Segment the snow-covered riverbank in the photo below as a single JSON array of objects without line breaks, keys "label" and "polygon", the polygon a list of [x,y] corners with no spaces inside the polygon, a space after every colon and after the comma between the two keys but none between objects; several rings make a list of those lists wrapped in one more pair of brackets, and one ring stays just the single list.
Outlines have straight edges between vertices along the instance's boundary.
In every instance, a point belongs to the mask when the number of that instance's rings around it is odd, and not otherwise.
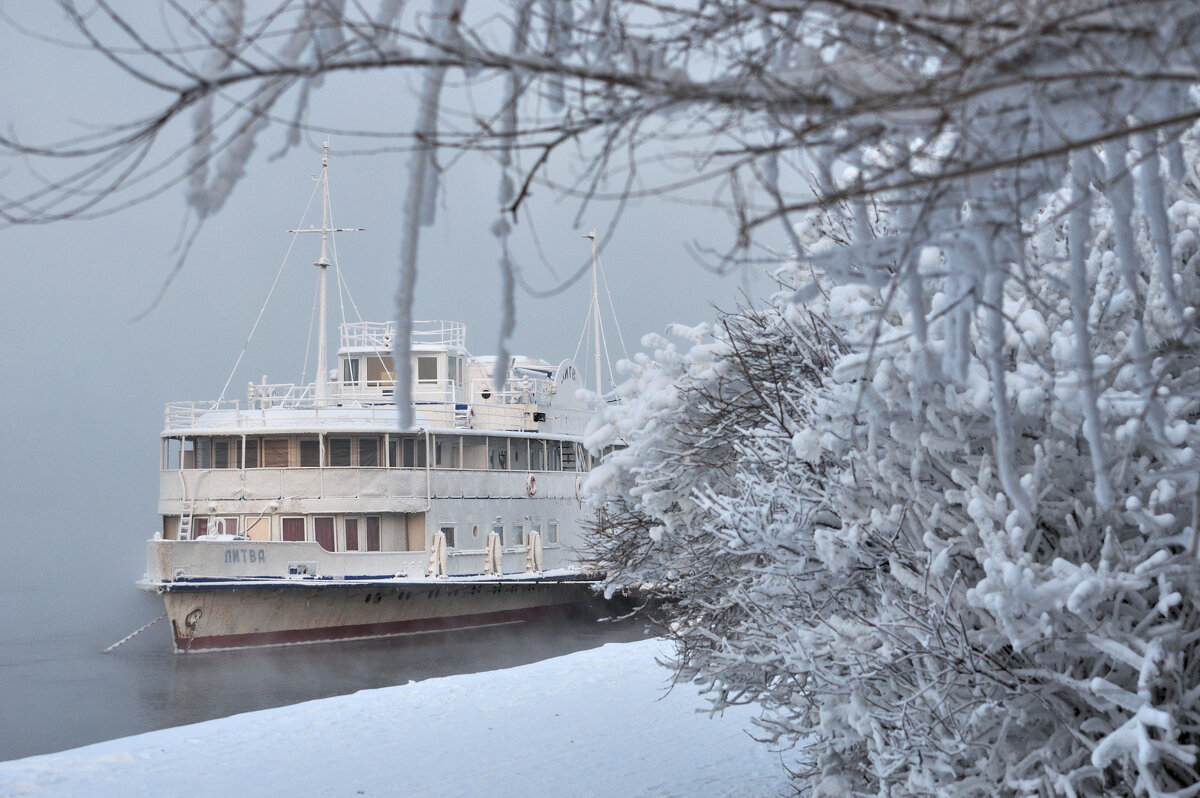
[{"label": "snow-covered riverbank", "polygon": [[661,639],[614,644],[511,669],[442,678],[262,711],[124,738],[57,753],[0,763],[0,794],[18,796],[187,796],[206,795],[369,796],[504,796],[508,795],[621,796],[771,796],[787,789],[783,764],[794,760],[794,752],[775,753],[749,738],[751,711],[741,707],[714,718],[696,712],[705,706],[692,685],[681,685],[666,693],[670,672],[654,662],[669,650]]}]

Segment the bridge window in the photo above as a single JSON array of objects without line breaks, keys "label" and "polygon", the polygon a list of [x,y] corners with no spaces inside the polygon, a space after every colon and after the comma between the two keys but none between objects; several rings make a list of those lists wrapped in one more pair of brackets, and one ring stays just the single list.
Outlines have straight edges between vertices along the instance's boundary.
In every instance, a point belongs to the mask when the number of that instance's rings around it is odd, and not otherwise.
[{"label": "bridge window", "polygon": [[195,441],[195,458],[196,468],[201,469],[210,469],[212,466],[212,441],[208,438],[197,438]]},{"label": "bridge window", "polygon": [[417,356],[417,376],[418,382],[425,382],[430,383],[437,382],[438,378],[437,364],[438,356]]},{"label": "bridge window", "polygon": [[380,518],[377,516],[370,516],[365,519],[368,551],[380,551],[381,547],[380,532]]},{"label": "bridge window", "polygon": [[213,460],[213,468],[222,469],[230,468],[229,445],[228,441],[222,440],[217,440],[212,442]]},{"label": "bridge window", "polygon": [[255,438],[250,438],[245,441],[245,468],[259,468],[259,449],[260,441]]},{"label": "bridge window", "polygon": [[546,470],[555,471],[562,470],[561,445],[559,441],[553,440],[546,442],[546,458],[547,456]]},{"label": "bridge window", "polygon": [[539,440],[532,440],[529,442],[530,458],[530,462],[529,469],[538,471],[545,470],[545,449],[544,442]]},{"label": "bridge window", "polygon": [[356,551],[359,549],[358,536],[358,518],[345,518],[345,549],[348,551]]},{"label": "bridge window", "polygon": [[359,385],[359,367],[360,361],[356,358],[345,358],[343,361],[343,383],[353,386]]}]

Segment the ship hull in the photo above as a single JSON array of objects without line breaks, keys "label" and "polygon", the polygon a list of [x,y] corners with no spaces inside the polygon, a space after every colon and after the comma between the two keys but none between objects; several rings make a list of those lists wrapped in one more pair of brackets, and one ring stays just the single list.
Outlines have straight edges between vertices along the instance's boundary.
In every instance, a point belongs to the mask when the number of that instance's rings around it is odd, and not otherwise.
[{"label": "ship hull", "polygon": [[487,582],[431,584],[424,581],[409,583],[313,586],[268,584],[173,587],[163,593],[176,651],[184,652],[298,644],[383,637],[512,623],[559,613],[593,598],[589,582]]}]

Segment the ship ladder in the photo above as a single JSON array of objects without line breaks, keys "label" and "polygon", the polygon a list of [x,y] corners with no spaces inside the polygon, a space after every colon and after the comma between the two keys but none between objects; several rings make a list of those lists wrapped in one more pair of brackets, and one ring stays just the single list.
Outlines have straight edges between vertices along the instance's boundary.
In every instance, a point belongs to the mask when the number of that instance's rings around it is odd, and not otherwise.
[{"label": "ship ladder", "polygon": [[181,513],[179,524],[179,531],[178,540],[191,540],[191,532],[193,520],[194,508],[194,501],[187,504],[185,513]]}]

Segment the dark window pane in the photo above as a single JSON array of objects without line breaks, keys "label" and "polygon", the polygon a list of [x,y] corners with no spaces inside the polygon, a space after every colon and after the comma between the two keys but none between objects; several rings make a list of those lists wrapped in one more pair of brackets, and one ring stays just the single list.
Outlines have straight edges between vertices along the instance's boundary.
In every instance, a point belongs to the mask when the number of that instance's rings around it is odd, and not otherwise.
[{"label": "dark window pane", "polygon": [[229,468],[229,442],[223,441],[213,441],[213,467],[219,469]]},{"label": "dark window pane", "polygon": [[283,541],[304,541],[304,518],[283,518],[282,523]]},{"label": "dark window pane", "polygon": [[246,468],[259,468],[259,441],[256,439],[247,439],[245,446],[245,452]]},{"label": "dark window pane", "polygon": [[270,468],[287,468],[289,464],[288,440],[284,439],[267,439],[263,441],[263,467]]},{"label": "dark window pane", "polygon": [[346,551],[358,551],[358,519],[348,518],[345,521],[345,529]]},{"label": "dark window pane", "polygon": [[198,438],[196,441],[196,467],[200,469],[206,469],[211,468],[211,440],[207,438]]},{"label": "dark window pane", "polygon": [[334,519],[331,517],[318,517],[314,519],[314,529],[316,542],[324,549],[331,552],[335,550],[334,537]]},{"label": "dark window pane", "polygon": [[359,465],[363,467],[377,467],[379,463],[378,455],[379,451],[378,438],[358,438],[358,445]]},{"label": "dark window pane", "polygon": [[351,438],[331,438],[328,440],[330,461],[330,466],[335,467],[349,467],[351,464]]},{"label": "dark window pane", "polygon": [[320,453],[319,442],[316,440],[302,440],[300,443],[300,467],[311,468],[320,466]]},{"label": "dark window pane", "polygon": [[381,551],[380,528],[380,519],[377,517],[366,517],[367,539],[367,551]]}]

